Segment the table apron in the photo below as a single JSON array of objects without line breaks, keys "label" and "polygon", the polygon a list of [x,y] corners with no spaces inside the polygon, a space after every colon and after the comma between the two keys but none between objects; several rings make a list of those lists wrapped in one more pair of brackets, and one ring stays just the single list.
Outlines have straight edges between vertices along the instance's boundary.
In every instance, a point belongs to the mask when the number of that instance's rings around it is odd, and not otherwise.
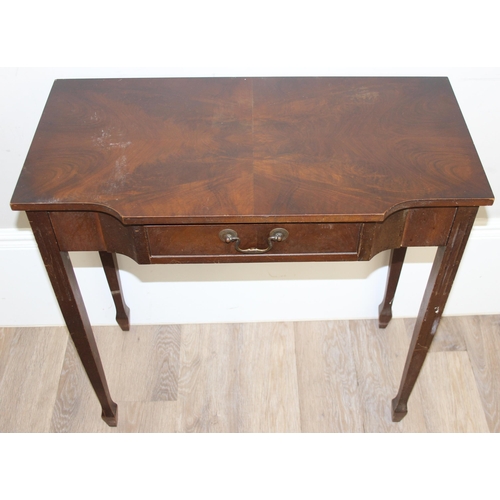
[{"label": "table apron", "polygon": [[[105,213],[89,212],[48,212],[61,251],[104,251],[127,255],[139,264],[162,263],[270,262],[299,261],[345,261],[368,260],[383,250],[403,247],[422,246],[442,246],[446,244],[456,213],[456,207],[406,209],[396,212],[382,222],[334,223],[298,223],[165,225],[124,225],[117,219]],[[267,253],[239,253],[233,243],[226,243],[220,239],[219,234],[222,229],[233,229],[239,236],[242,249],[265,249],[268,245],[268,238],[271,230],[284,227],[289,234],[285,241],[276,241]]]}]

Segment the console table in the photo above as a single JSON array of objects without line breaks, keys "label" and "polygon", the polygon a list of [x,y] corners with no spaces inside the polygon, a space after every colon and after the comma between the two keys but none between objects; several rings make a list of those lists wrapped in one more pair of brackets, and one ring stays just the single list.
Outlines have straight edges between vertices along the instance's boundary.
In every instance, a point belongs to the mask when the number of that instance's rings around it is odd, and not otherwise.
[{"label": "console table", "polygon": [[392,403],[393,421],[399,421],[407,414],[407,402],[435,334],[479,206],[493,204],[493,195],[449,82],[447,78],[184,78],[55,80],[11,202],[12,209],[26,211],[70,335],[102,407],[102,417],[109,426],[117,425],[117,406],[110,395],[95,340],[67,252],[98,250],[116,307],[116,319],[122,330],[129,330],[129,313],[121,292],[115,253],[125,254],[139,263],[190,263],[368,260],[383,250],[391,250],[387,287],[379,312],[381,329],[392,319],[391,307],[407,247],[436,245],[438,249],[417,320],[399,390]]}]

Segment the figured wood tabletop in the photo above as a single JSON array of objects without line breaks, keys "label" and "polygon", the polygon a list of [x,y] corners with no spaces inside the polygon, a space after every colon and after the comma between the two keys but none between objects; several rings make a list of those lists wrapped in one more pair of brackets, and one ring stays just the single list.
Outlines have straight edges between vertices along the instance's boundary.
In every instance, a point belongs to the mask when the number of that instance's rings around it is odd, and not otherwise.
[{"label": "figured wood tabletop", "polygon": [[493,195],[451,87],[447,78],[370,78],[286,77],[282,78],[232,78],[59,80],[55,81],[11,202],[12,209],[30,211],[65,210],[98,211],[110,214],[127,224],[258,222],[358,222],[381,221],[400,208],[492,205]]}]

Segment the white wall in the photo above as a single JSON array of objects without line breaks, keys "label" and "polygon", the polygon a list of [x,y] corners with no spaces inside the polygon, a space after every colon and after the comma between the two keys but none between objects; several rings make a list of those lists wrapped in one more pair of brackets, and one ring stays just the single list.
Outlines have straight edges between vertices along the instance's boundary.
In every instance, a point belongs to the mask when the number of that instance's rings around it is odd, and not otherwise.
[{"label": "white wall", "polygon": [[[11,212],[8,204],[54,78],[86,77],[343,75],[348,76],[449,76],[494,192],[500,193],[500,149],[497,144],[500,127],[500,68],[490,68],[499,59],[497,16],[483,0],[476,0],[473,10],[467,3],[455,3],[453,7],[431,0],[406,5],[392,0],[349,2],[255,0],[250,3],[219,0],[180,2],[153,2],[146,0],[134,5],[116,1],[89,0],[71,7],[68,3],[51,0],[35,3],[11,2],[3,7],[0,25],[0,168],[0,325],[63,324],[24,214]],[[140,266],[120,255],[122,281],[134,323],[167,323],[287,320],[375,317],[385,284],[387,257],[385,252],[368,263],[327,263]],[[477,314],[500,313],[497,284],[500,278],[500,202],[492,207],[481,209],[445,314]],[[114,324],[113,305],[96,255],[76,254],[72,257],[93,324]],[[434,253],[433,249],[410,249],[394,306],[395,316],[416,316]]]},{"label": "white wall", "polygon": [[[387,254],[381,254],[370,263],[329,263],[139,266],[126,257],[120,257],[123,284],[127,301],[132,308],[132,321],[137,324],[158,323],[221,322],[330,319],[337,318],[375,318],[386,280]],[[46,325],[63,323],[24,214],[11,212],[8,204],[53,80],[58,78],[143,76],[211,76],[213,72],[202,69],[193,70],[110,68],[13,68],[0,70],[0,160],[2,181],[0,185],[0,325]],[[497,146],[500,114],[500,71],[495,69],[457,69],[435,68],[403,70],[399,68],[380,70],[370,68],[330,69],[321,74],[336,75],[442,75],[449,76],[494,192],[500,193],[500,152]],[[500,313],[497,286],[500,275],[500,204],[481,209],[445,314],[451,315]],[[72,255],[92,323],[97,324],[114,324],[113,305],[96,255],[79,253]],[[410,249],[394,306],[395,317],[416,316],[434,253],[434,249]],[[263,71],[221,71],[215,74],[263,74]]]}]

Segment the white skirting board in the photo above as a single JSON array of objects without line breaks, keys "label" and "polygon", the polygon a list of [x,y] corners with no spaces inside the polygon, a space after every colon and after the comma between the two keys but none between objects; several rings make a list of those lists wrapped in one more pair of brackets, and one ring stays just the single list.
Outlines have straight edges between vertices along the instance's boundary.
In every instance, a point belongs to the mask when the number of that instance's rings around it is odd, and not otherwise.
[{"label": "white skirting board", "polygon": [[[327,263],[204,264],[162,265],[140,266],[125,256],[119,256],[120,273],[126,302],[131,309],[131,324],[169,324],[231,322],[297,321],[376,318],[385,287],[389,252],[383,252],[369,262]],[[39,326],[64,324],[32,234],[30,230],[0,229],[0,326]],[[449,316],[460,315],[500,314],[500,219],[481,219],[476,221],[444,314]],[[91,322],[95,325],[115,325],[112,300],[97,253],[72,253],[72,259]],[[416,317],[436,248],[410,248],[408,252],[394,303],[394,317]]]}]

